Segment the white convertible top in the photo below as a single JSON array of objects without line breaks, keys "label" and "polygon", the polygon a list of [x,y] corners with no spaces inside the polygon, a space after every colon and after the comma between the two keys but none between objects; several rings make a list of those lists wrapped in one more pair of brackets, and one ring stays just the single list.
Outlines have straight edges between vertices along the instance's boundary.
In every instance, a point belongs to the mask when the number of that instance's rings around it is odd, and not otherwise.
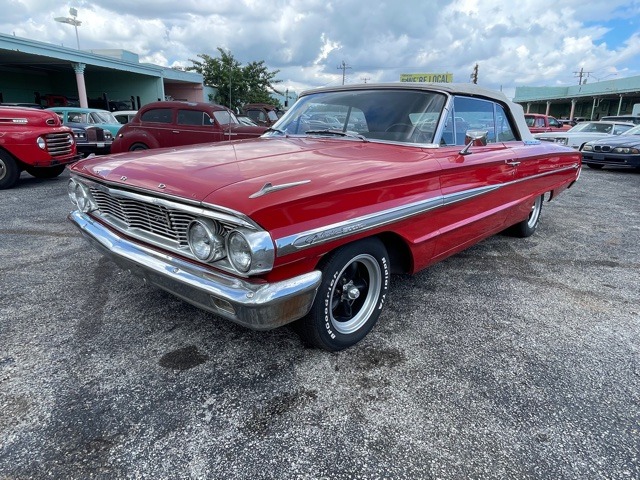
[{"label": "white convertible top", "polygon": [[524,119],[524,112],[522,106],[511,101],[501,92],[491,90],[483,88],[471,83],[425,83],[403,82],[397,82],[393,83],[379,83],[355,84],[339,86],[325,87],[304,91],[299,96],[326,91],[345,91],[360,90],[383,89],[398,89],[439,91],[451,95],[464,95],[484,98],[495,101],[500,103],[510,110],[512,116],[515,121],[521,137],[522,141],[535,141]]}]

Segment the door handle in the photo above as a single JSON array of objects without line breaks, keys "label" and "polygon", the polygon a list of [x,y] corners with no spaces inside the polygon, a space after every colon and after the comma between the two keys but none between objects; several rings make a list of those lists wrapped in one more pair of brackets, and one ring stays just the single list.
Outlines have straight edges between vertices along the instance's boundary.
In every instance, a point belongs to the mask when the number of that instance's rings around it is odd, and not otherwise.
[{"label": "door handle", "polygon": [[511,166],[514,167],[515,167],[521,164],[521,162],[519,161],[509,160],[511,161],[507,161],[506,164]]},{"label": "door handle", "polygon": [[180,132],[179,130],[173,130],[172,133],[177,134],[181,133]]}]

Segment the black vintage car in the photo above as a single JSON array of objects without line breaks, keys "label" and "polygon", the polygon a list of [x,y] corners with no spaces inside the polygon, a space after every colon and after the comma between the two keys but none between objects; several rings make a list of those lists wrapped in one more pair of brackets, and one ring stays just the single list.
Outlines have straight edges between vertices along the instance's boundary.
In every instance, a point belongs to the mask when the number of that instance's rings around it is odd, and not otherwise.
[{"label": "black vintage car", "polygon": [[113,141],[113,134],[108,130],[95,125],[80,123],[66,123],[72,129],[76,143],[78,152],[85,156],[92,153],[97,154],[109,154],[111,150],[111,146]]}]

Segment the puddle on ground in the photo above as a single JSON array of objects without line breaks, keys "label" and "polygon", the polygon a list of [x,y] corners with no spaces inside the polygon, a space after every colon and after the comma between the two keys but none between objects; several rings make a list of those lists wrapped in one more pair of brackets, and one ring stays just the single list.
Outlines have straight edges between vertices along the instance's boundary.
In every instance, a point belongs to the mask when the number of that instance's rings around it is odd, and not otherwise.
[{"label": "puddle on ground", "polygon": [[208,357],[198,352],[197,347],[192,345],[168,353],[162,356],[159,361],[159,365],[165,368],[180,370],[188,370],[207,361]]}]

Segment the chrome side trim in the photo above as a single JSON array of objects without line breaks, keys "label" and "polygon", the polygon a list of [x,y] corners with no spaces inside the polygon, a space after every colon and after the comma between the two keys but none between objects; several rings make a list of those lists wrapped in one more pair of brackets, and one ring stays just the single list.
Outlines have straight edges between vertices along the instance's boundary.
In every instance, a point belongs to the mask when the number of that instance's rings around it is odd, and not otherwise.
[{"label": "chrome side trim", "polygon": [[107,256],[122,268],[140,277],[147,283],[157,286],[198,307],[255,330],[267,330],[289,323],[307,314],[313,303],[322,276],[321,272],[316,270],[282,281],[271,283],[250,282],[161,252],[131,241],[107,228],[87,215],[74,210],[67,217],[94,247]]},{"label": "chrome side trim", "polygon": [[275,185],[269,182],[268,182],[258,191],[249,196],[251,199],[260,197],[267,194],[278,191],[290,188],[301,185],[307,184],[311,182],[311,180],[304,180],[285,184]]},{"label": "chrome side trim", "polygon": [[306,231],[280,238],[275,240],[277,252],[276,256],[281,257],[298,251],[307,248],[345,237],[349,235],[369,230],[400,221],[413,216],[421,214],[434,209],[446,206],[478,196],[512,185],[525,181],[579,168],[579,163],[569,166],[500,184],[480,187],[445,195],[441,195],[428,199],[362,216],[323,227]]},{"label": "chrome side trim", "polygon": [[482,187],[444,196],[439,196],[367,215],[329,225],[321,228],[310,230],[275,240],[278,257],[286,255],[306,248],[342,238],[351,234],[373,229],[417,215],[424,213],[430,210],[471,198],[495,190],[501,186],[494,186]]}]

